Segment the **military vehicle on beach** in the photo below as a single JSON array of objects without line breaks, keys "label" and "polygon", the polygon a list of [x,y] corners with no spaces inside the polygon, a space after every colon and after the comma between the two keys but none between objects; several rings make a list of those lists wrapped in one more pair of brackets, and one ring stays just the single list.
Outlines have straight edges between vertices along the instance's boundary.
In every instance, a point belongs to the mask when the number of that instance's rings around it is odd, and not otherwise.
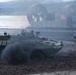
[{"label": "military vehicle on beach", "polygon": [[[21,60],[26,60],[28,63],[28,59],[34,62],[35,61],[39,61],[44,60],[48,57],[50,57],[56,55],[57,52],[61,50],[63,46],[62,42],[57,41],[48,39],[49,38],[41,37],[39,36],[40,32],[38,32],[34,33],[34,31],[28,32],[25,31],[21,32],[21,34],[15,35],[10,38],[7,36],[9,35],[4,36],[4,38],[8,37],[8,39],[4,39],[7,41],[9,40],[9,42],[5,44],[7,44],[7,45],[3,51],[2,52],[2,56],[1,56],[5,63],[6,61],[8,63],[12,61],[12,63],[15,62],[13,63],[18,63],[23,61]],[[10,58],[12,59],[9,59]],[[25,58],[27,59],[24,59]],[[8,59],[10,60],[7,60]]]},{"label": "military vehicle on beach", "polygon": [[6,46],[9,41],[10,37],[10,35],[0,35],[0,53],[2,49],[3,50]]}]

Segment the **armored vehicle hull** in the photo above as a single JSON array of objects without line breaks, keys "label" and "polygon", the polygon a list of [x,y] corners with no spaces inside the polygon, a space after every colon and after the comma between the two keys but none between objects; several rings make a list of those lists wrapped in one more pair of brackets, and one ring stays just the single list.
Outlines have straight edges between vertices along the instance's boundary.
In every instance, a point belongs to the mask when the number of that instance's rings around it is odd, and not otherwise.
[{"label": "armored vehicle hull", "polygon": [[33,61],[31,62],[45,60],[46,58],[51,57],[57,54],[56,53],[61,50],[63,46],[62,42],[51,40],[44,37],[40,37],[39,34],[39,32],[36,32],[36,35],[32,30],[31,32],[27,32],[23,31],[22,33],[17,35],[10,38],[10,36],[2,36],[7,38],[3,40],[5,40],[8,42],[6,44],[1,46],[1,47],[4,46],[4,50],[2,52],[1,58],[2,58],[4,62],[15,64],[20,63],[22,63],[26,61],[26,62]]}]

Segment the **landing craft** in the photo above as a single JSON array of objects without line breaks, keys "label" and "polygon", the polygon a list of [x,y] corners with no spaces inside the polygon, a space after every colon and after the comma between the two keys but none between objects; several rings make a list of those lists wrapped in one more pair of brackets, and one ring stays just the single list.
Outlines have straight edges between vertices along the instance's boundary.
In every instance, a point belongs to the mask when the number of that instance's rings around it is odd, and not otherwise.
[{"label": "landing craft", "polygon": [[35,4],[31,6],[27,13],[27,18],[30,25],[27,27],[27,31],[28,30],[40,31],[44,37],[45,36],[46,36],[52,39],[63,40],[73,41],[73,34],[75,34],[76,32],[76,15],[75,11],[76,13],[76,7],[75,9],[76,5],[76,1],[71,1],[67,2],[55,3],[47,3]]}]

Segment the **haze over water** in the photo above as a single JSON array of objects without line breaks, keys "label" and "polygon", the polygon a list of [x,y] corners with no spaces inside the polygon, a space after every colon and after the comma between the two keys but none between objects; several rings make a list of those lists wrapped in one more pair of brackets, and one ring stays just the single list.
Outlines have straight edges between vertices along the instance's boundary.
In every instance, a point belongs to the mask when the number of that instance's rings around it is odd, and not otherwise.
[{"label": "haze over water", "polygon": [[14,28],[19,29],[26,28],[29,24],[26,16],[0,16],[0,28]]},{"label": "haze over water", "polygon": [[0,16],[0,35],[2,35],[5,31],[9,34],[16,34],[20,33],[21,29],[23,29],[27,27],[28,25],[29,27],[29,24],[26,16]]}]

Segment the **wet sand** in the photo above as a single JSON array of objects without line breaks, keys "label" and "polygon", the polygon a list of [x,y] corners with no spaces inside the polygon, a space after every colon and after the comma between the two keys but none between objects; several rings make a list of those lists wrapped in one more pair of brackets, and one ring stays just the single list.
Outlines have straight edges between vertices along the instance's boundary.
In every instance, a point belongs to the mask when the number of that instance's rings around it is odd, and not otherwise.
[{"label": "wet sand", "polygon": [[63,47],[59,52],[58,54],[62,56],[66,56],[70,53],[68,52],[75,51],[76,51],[76,45],[74,41],[63,41],[64,46]]},{"label": "wet sand", "polygon": [[76,71],[62,71],[58,72],[55,72],[47,73],[35,74],[29,74],[32,75],[76,75]]}]

